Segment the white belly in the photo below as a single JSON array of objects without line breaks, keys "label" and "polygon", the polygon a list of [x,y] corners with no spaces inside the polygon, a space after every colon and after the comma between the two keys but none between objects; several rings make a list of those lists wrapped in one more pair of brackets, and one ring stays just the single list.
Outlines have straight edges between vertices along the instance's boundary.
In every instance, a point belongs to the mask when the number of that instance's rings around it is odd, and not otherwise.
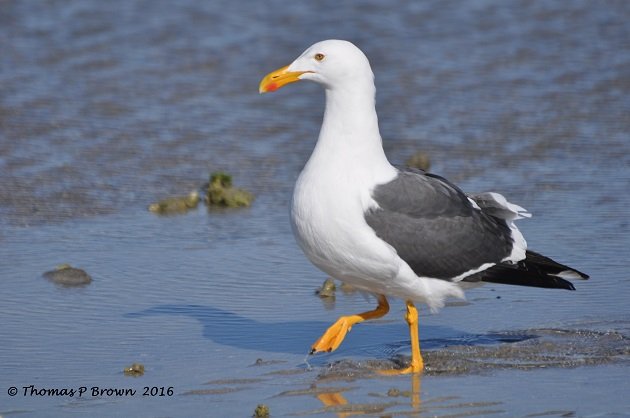
[{"label": "white belly", "polygon": [[311,176],[307,169],[299,177],[294,193],[291,211],[291,216],[293,231],[298,243],[311,262],[331,276],[373,292],[386,293],[388,286],[396,276],[400,267],[400,259],[393,248],[378,238],[366,222],[363,213],[370,204],[374,204],[370,196],[370,191],[366,188],[361,191],[351,179],[327,179],[319,173],[317,177]]}]

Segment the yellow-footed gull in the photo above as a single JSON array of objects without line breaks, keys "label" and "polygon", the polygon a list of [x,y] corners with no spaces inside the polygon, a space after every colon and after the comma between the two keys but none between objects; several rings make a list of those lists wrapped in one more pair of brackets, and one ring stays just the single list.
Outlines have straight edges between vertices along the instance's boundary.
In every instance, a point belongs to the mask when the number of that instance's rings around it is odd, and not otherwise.
[{"label": "yellow-footed gull", "polygon": [[510,203],[499,193],[466,194],[446,179],[423,171],[392,166],[385,156],[376,113],[374,76],[367,58],[353,43],[340,40],[326,40],[313,45],[289,65],[266,75],[260,84],[260,93],[274,91],[287,84],[301,80],[311,80],[323,86],[326,94],[326,107],[318,141],[295,186],[291,210],[293,232],[301,248],[312,263],[331,276],[377,296],[378,306],[372,311],[341,317],[312,346],[311,353],[335,350],[353,325],[362,321],[381,317],[389,311],[387,296],[398,297],[406,300],[407,310],[405,318],[410,328],[412,358],[410,367],[395,373],[421,372],[424,366],[420,351],[417,325],[419,316],[413,302],[426,303],[433,311],[443,306],[447,297],[464,298],[460,282],[478,281],[575,290],[567,279],[587,279],[587,275],[527,249],[526,241],[514,223],[516,219],[530,216],[521,206]]}]

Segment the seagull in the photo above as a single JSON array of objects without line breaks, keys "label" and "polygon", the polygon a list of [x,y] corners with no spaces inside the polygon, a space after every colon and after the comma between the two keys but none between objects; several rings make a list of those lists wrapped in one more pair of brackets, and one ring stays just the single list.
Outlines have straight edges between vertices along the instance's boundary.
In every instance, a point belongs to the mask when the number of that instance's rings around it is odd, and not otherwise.
[{"label": "seagull", "polygon": [[309,260],[328,275],[376,296],[378,304],[374,310],[340,317],[312,346],[310,354],[336,350],[354,324],[381,317],[389,312],[388,296],[406,300],[406,319],[411,337],[411,362],[408,368],[389,371],[393,374],[420,373],[424,368],[418,334],[418,313],[414,303],[425,303],[433,312],[441,308],[448,297],[463,298],[462,282],[485,282],[575,290],[569,279],[588,279],[588,275],[527,249],[526,241],[513,221],[531,216],[525,209],[508,201],[500,193],[467,194],[445,178],[420,170],[392,166],[384,153],[375,106],[374,76],[367,58],[357,46],[345,40],[326,40],[314,44],[290,64],[266,75],[259,85],[259,93],[273,92],[288,84],[302,80],[314,81],[325,89],[326,101],[323,121],[317,142],[295,185],[291,206],[291,225],[297,242]]}]

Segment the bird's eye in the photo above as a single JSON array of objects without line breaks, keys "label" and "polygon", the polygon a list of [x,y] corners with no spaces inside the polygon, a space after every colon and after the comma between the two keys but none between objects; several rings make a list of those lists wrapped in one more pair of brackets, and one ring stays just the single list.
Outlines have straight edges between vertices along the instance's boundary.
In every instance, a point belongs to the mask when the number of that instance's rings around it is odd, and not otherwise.
[{"label": "bird's eye", "polygon": [[318,61],[323,61],[325,57],[325,55],[321,53],[316,53],[318,54],[315,54],[314,58]]}]

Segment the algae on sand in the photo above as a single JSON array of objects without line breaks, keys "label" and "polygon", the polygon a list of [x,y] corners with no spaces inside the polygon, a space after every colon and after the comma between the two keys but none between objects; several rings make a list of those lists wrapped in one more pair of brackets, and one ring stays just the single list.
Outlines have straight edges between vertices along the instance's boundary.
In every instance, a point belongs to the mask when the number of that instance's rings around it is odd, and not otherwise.
[{"label": "algae on sand", "polygon": [[[209,183],[203,186],[205,196],[204,201],[208,207],[233,208],[250,206],[254,199],[253,194],[243,189],[232,187],[232,176],[224,172],[215,172],[211,174]],[[157,202],[150,205],[148,209],[152,212],[159,215],[172,215],[183,214],[197,207],[201,199],[197,191],[194,191],[185,196],[180,196],[170,197]]]}]

